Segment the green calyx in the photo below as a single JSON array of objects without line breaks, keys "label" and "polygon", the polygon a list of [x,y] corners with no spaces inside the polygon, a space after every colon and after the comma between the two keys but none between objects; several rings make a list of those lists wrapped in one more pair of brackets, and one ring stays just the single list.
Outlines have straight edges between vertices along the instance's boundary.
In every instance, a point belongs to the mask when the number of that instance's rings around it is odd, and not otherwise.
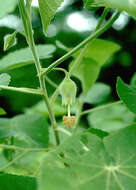
[{"label": "green calyx", "polygon": [[65,78],[60,87],[60,93],[62,97],[62,105],[68,106],[66,105],[73,105],[71,104],[75,103],[76,97],[76,93],[77,89],[76,85],[74,81],[70,79],[69,74],[67,73]]}]

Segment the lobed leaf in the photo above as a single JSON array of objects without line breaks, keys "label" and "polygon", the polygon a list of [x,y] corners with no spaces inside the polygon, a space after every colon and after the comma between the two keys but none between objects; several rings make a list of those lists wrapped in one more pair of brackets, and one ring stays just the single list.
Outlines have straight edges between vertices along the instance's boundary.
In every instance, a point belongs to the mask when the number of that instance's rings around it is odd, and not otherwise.
[{"label": "lobed leaf", "polygon": [[[119,189],[126,190],[135,190],[136,182],[136,167],[135,169],[136,161],[135,147],[136,145],[136,126],[131,126],[112,134],[104,139],[103,143],[98,137],[87,132],[82,132],[79,134],[68,138],[64,143],[60,145],[56,152],[53,152],[46,155],[42,163],[41,168],[40,174],[38,178],[38,190],[51,190],[49,189],[56,190],[64,189],[67,190],[84,190],[88,189],[103,190],[121,190]],[[64,157],[59,156],[63,152]]]}]

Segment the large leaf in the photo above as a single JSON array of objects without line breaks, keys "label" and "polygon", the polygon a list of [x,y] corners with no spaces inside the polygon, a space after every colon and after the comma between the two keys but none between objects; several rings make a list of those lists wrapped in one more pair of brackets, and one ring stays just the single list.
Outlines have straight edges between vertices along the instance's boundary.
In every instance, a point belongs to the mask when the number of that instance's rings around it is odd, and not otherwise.
[{"label": "large leaf", "polygon": [[48,26],[50,23],[56,12],[56,11],[59,7],[63,1],[64,0],[38,0],[39,4],[40,13],[43,25],[43,28],[45,35],[48,27]]},{"label": "large leaf", "polygon": [[[84,93],[86,94],[90,89],[96,80],[99,74],[101,68],[108,60],[112,55],[120,49],[120,46],[112,42],[103,40],[102,39],[98,39],[92,42],[87,45],[83,55],[78,55],[80,56],[79,60],[78,57],[70,66],[70,68],[71,74],[75,76],[81,80]],[[72,65],[75,64],[74,66]],[[78,62],[77,60],[78,58]],[[75,63],[76,61],[76,65]]]},{"label": "large leaf", "polygon": [[113,106],[100,110],[94,112],[88,115],[88,121],[90,125],[90,127],[94,127],[93,128],[102,130],[108,132],[115,131],[125,127],[133,123],[134,123],[135,119],[135,115],[128,110],[125,105],[113,105]]},{"label": "large leaf", "polygon": [[[39,190],[64,190],[88,190],[86,189],[94,190],[92,189],[99,190],[135,190],[136,184],[136,167],[135,169],[136,161],[135,147],[136,145],[136,130],[134,125],[118,132],[108,137],[104,140],[104,144],[98,137],[87,132],[83,133],[79,135],[73,136],[66,140],[59,148],[56,152],[50,153],[47,157],[47,154],[41,166],[41,171],[38,180]],[[63,151],[63,156],[60,155]]]},{"label": "large leaf", "polygon": [[106,7],[119,9],[121,11],[125,11],[129,13],[130,15],[135,16],[136,16],[136,1],[134,0],[118,0],[120,1],[114,0],[83,0],[84,2],[84,4],[85,8],[89,8],[93,6],[104,6]]},{"label": "large leaf", "polygon": [[117,91],[119,96],[122,101],[123,99],[124,104],[128,107],[129,110],[136,114],[136,88],[133,87],[126,84],[126,82],[125,84],[121,78],[118,78],[117,83]]},{"label": "large leaf", "polygon": [[[9,55],[4,56],[0,61],[0,72],[10,70],[8,69],[12,69],[20,67],[27,65],[32,64],[34,63],[32,54],[30,49],[29,48],[25,48],[23,49],[17,50],[8,54]],[[41,59],[45,59],[51,57],[51,55],[56,49],[54,45],[39,45],[35,46],[37,47],[38,54],[40,58]]]},{"label": "large leaf", "polygon": [[17,5],[17,0],[5,0],[3,1],[2,2],[0,8],[0,18],[13,11]]},{"label": "large leaf", "polygon": [[17,189],[22,190],[36,190],[37,188],[37,184],[35,178],[26,176],[22,176],[7,174],[1,174],[0,177],[0,189],[3,190],[19,190]]},{"label": "large leaf", "polygon": [[[105,185],[103,182],[106,181],[106,170],[105,172],[103,168],[101,168],[108,164],[105,155],[102,143],[101,142],[98,137],[97,137],[88,133],[84,133],[86,134],[71,137],[62,144],[59,148],[57,152],[51,153],[47,156],[45,158],[41,166],[41,172],[39,176],[38,183],[39,181],[39,186],[38,190],[51,190],[49,189],[56,190],[64,190],[62,189],[69,190],[84,190],[89,188],[90,190],[93,189],[97,190],[96,182],[100,179],[101,182],[102,180],[101,186],[99,186],[99,188],[101,187],[101,190],[105,189]],[[86,145],[85,146],[81,140],[81,139],[85,140]],[[59,156],[58,154],[63,152],[64,156]]]},{"label": "large leaf", "polygon": [[48,147],[48,135],[49,135],[48,131],[48,127],[49,125],[45,117],[37,114],[28,114],[24,115],[21,115],[17,116],[12,119],[10,119],[0,118],[0,138],[8,137],[15,136],[13,137],[17,137],[21,140],[25,140],[30,147]]}]

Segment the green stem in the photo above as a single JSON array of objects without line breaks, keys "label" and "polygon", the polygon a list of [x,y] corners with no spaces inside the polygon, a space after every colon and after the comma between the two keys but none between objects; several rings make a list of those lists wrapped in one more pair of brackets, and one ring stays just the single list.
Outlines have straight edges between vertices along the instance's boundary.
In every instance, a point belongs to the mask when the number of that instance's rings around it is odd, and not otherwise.
[{"label": "green stem", "polygon": [[53,149],[51,148],[24,148],[12,145],[0,144],[0,148],[7,149],[9,149],[19,151],[25,151],[29,152],[38,151],[48,151]]},{"label": "green stem", "polygon": [[[80,48],[81,48],[82,44],[86,45],[84,44],[86,44],[87,41],[87,43],[92,41],[96,38],[91,37],[95,34],[96,34],[98,33],[96,32],[101,31],[101,28],[100,27],[103,22],[103,21],[105,18],[109,10],[108,8],[105,8],[99,21],[97,26],[95,30],[88,39],[86,39],[82,42],[76,47],[61,58],[57,60],[57,61],[52,64],[56,65],[54,64],[60,64],[61,62],[62,61],[66,59],[72,55],[74,53]],[[102,32],[104,27],[104,32],[107,28],[108,25],[108,29],[110,27],[114,21],[118,18],[119,14],[119,12],[116,12],[107,23],[103,28],[102,28]],[[69,75],[71,75],[72,71],[77,63],[79,62],[82,57],[82,56],[84,53],[84,48],[80,53],[78,57],[76,59],[69,72]],[[59,88],[57,88],[53,94],[50,100],[50,101],[52,105],[55,101],[55,98],[58,96],[59,92]],[[42,73],[46,73],[46,71],[47,71],[49,67],[48,68]],[[97,31],[96,30],[96,29],[99,30]],[[100,32],[99,34],[101,34]],[[89,42],[88,40],[89,38]]]},{"label": "green stem", "polygon": [[59,145],[60,143],[59,135],[57,130],[55,129],[57,129],[57,125],[56,120],[54,114],[52,110],[52,108],[50,104],[46,88],[45,83],[44,76],[40,76],[41,87],[44,93],[43,96],[45,102],[48,110],[49,112],[50,119],[53,127],[55,137],[56,141],[56,144]]},{"label": "green stem", "polygon": [[19,88],[8,86],[4,86],[0,85],[0,89],[11,91],[15,91],[23,93],[32,94],[37,95],[41,95],[42,97],[43,93],[41,89],[24,88]]},{"label": "green stem", "polygon": [[61,71],[65,73],[66,77],[68,73],[65,69],[61,68],[54,68],[53,70]]},{"label": "green stem", "polygon": [[97,26],[95,30],[96,31],[99,29],[107,15],[110,9],[111,8],[105,8],[101,16]]},{"label": "green stem", "polygon": [[[24,0],[18,0],[19,4],[18,3],[19,7],[20,13],[21,14],[25,32],[27,41],[30,48],[32,52],[36,68],[38,75],[40,86],[41,89],[43,93],[43,98],[47,107],[49,114],[50,119],[54,132],[54,133],[56,140],[56,144],[59,145],[60,143],[58,131],[56,130],[57,126],[55,117],[48,98],[47,89],[46,89],[44,76],[41,75],[42,71],[42,69],[39,58],[37,54],[37,53],[33,36],[33,32],[32,28],[30,12],[26,10],[25,3],[24,5]],[[28,7],[27,8],[28,10]]]},{"label": "green stem", "polygon": [[104,26],[95,32],[90,36],[83,41],[69,52],[59,59],[57,60],[53,63],[43,72],[42,71],[42,75],[43,75],[48,72],[49,72],[54,68],[70,57],[72,56],[70,55],[72,55],[89,42],[94,39],[98,37],[108,29],[111,27],[111,26],[119,16],[120,14],[120,12],[119,11],[115,11],[115,13],[113,15],[107,22]]},{"label": "green stem", "polygon": [[97,111],[102,110],[108,108],[112,106],[118,105],[123,103],[123,101],[119,101],[112,103],[100,106],[87,110],[82,112],[81,115],[82,116],[86,114],[87,114]]}]

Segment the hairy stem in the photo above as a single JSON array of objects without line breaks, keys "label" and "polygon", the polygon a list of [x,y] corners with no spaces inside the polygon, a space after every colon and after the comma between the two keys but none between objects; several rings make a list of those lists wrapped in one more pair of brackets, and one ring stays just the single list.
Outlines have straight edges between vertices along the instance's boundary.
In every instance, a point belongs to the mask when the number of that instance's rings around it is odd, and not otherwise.
[{"label": "hairy stem", "polygon": [[33,36],[33,33],[31,21],[30,9],[28,12],[28,7],[25,7],[24,0],[18,0],[18,2],[19,8],[23,23],[24,27],[25,34],[26,36],[27,42],[30,48],[31,49],[35,64],[38,75],[40,86],[41,89],[43,93],[43,98],[47,107],[49,114],[50,120],[53,128],[56,141],[56,144],[59,145],[60,143],[58,131],[56,130],[57,126],[55,116],[54,114],[51,106],[49,100],[46,87],[45,85],[45,81],[44,76],[41,75],[42,69],[39,58],[37,54],[37,53]]}]

